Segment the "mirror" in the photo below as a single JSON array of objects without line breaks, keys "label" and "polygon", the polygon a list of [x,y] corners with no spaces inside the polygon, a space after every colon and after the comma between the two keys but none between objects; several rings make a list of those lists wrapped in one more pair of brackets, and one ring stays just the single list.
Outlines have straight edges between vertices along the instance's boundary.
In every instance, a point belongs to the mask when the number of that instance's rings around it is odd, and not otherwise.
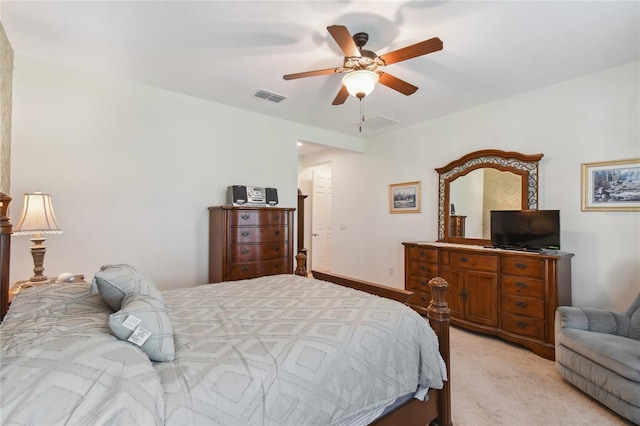
[{"label": "mirror", "polygon": [[439,174],[438,241],[486,245],[490,245],[490,210],[500,210],[537,209],[538,181],[538,164],[543,155],[539,154],[527,155],[515,152],[508,152],[497,150],[483,150],[468,154],[436,170]]},{"label": "mirror", "polygon": [[[450,236],[490,240],[490,210],[520,210],[522,205],[522,176],[511,172],[487,168],[476,169],[467,174],[458,177],[449,183],[449,194],[452,213],[450,219]],[[458,223],[455,227],[453,221]]]}]

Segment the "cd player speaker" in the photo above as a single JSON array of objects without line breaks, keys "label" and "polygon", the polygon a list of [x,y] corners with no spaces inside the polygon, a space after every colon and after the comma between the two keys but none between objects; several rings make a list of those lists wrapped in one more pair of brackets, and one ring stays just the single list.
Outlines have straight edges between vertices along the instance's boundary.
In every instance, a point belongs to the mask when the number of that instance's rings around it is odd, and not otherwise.
[{"label": "cd player speaker", "polygon": [[266,204],[270,206],[274,206],[278,204],[278,200],[277,189],[275,188],[265,188],[266,196]]},{"label": "cd player speaker", "polygon": [[246,186],[240,185],[233,185],[228,188],[228,191],[231,205],[243,205],[247,203],[248,199]]}]

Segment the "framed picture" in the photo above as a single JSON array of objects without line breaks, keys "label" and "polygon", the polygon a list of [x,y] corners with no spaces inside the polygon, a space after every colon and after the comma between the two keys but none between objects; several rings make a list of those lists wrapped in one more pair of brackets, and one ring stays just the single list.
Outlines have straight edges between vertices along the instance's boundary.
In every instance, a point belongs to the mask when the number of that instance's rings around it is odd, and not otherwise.
[{"label": "framed picture", "polygon": [[582,164],[582,211],[640,211],[640,158],[624,160]]},{"label": "framed picture", "polygon": [[390,213],[419,213],[421,210],[421,184],[419,180],[414,182],[410,182],[394,184],[389,185],[389,193]]}]

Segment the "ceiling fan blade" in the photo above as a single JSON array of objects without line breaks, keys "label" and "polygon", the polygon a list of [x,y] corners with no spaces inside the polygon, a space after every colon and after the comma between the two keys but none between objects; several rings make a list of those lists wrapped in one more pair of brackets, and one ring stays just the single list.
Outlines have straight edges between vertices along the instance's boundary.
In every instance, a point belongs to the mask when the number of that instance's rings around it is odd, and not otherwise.
[{"label": "ceiling fan blade", "polygon": [[443,46],[443,42],[439,38],[435,37],[430,39],[381,55],[379,58],[383,60],[386,65],[388,65],[437,51],[442,50]]},{"label": "ceiling fan blade", "polygon": [[344,103],[345,102],[349,95],[348,90],[347,90],[346,86],[342,85],[340,90],[332,103],[332,105],[340,105]]},{"label": "ceiling fan blade", "polygon": [[407,96],[412,94],[418,90],[418,87],[396,77],[384,72],[379,72],[380,76],[379,83],[397,91]]},{"label": "ceiling fan blade", "polygon": [[345,26],[337,25],[333,25],[326,28],[343,52],[345,56],[350,57],[354,56],[359,57],[361,56],[360,52],[351,35],[348,30]]},{"label": "ceiling fan blade", "polygon": [[328,69],[316,70],[284,75],[283,79],[287,80],[291,80],[296,79],[309,77],[323,75],[338,73],[342,72],[343,68],[330,68]]}]

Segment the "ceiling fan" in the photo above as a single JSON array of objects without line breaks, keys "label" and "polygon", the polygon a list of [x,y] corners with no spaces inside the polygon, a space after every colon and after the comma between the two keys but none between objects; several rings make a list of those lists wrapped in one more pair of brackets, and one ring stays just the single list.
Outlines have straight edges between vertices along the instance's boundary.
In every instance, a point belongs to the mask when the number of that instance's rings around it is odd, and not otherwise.
[{"label": "ceiling fan", "polygon": [[367,33],[359,32],[352,36],[347,28],[341,25],[333,25],[326,28],[345,55],[342,67],[333,68],[283,75],[284,80],[290,80],[308,77],[338,73],[347,73],[343,79],[343,85],[331,105],[340,105],[344,103],[350,94],[360,99],[369,94],[378,82],[407,96],[414,93],[418,87],[378,69],[378,68],[441,50],[443,46],[442,41],[436,37],[378,56],[375,52],[363,49],[369,38]]}]

